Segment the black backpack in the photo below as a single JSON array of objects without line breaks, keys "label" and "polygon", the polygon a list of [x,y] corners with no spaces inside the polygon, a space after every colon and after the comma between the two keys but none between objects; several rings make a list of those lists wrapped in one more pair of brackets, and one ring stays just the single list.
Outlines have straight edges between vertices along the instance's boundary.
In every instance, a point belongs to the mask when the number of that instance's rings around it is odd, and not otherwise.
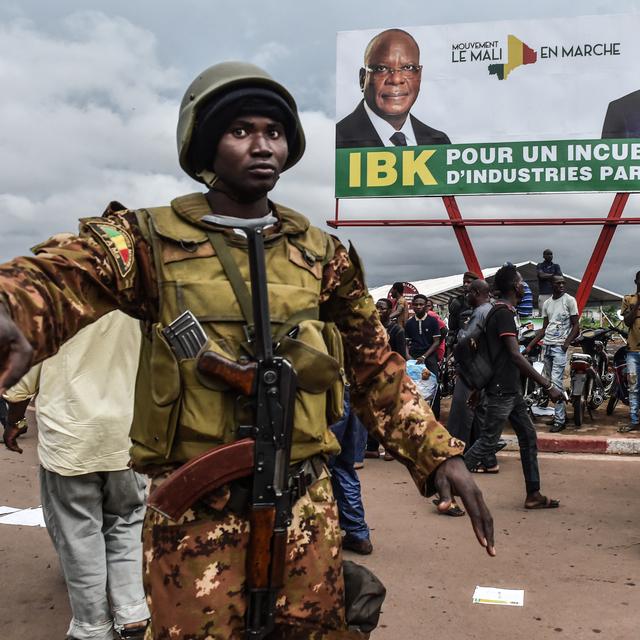
[{"label": "black backpack", "polygon": [[454,348],[454,356],[458,372],[468,387],[477,390],[482,390],[488,385],[495,373],[494,363],[489,350],[486,327],[490,318],[501,307],[506,307],[505,303],[496,303],[486,316],[483,322],[478,324],[474,329],[461,340],[459,340]]}]

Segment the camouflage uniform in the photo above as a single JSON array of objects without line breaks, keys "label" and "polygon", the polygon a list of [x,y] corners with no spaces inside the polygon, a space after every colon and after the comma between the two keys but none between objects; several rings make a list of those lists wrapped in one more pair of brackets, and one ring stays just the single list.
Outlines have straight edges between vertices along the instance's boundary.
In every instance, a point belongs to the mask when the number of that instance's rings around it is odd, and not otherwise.
[{"label": "camouflage uniform", "polygon": [[[79,236],[57,235],[35,248],[35,257],[18,258],[0,267],[0,288],[6,308],[35,350],[35,361],[46,359],[77,331],[113,309],[120,309],[150,326],[158,317],[159,299],[153,252],[140,230],[134,213],[113,202],[101,218],[82,220]],[[148,513],[144,530],[145,586],[152,612],[152,625],[147,638],[181,640],[242,638],[244,562],[248,536],[248,520],[228,508],[229,488],[224,487],[193,508],[178,522],[172,522],[155,513]],[[439,424],[405,372],[405,360],[389,349],[385,332],[366,288],[357,255],[332,238],[335,253],[322,270],[320,316],[336,323],[343,340],[353,409],[387,450],[408,467],[422,494],[433,492],[426,486],[428,475],[445,459],[462,453],[463,443],[455,439]],[[328,478],[322,477],[294,507],[294,521],[290,529],[287,581],[277,605],[281,626],[274,638],[345,638],[343,579],[339,526]],[[116,231],[125,248],[115,248],[104,230]]]}]

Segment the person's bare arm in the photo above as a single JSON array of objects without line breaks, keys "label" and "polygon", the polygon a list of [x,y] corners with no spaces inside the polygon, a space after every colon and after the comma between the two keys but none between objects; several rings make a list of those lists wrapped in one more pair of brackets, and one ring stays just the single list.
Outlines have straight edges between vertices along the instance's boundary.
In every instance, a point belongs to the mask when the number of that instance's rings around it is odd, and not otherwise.
[{"label": "person's bare arm", "polygon": [[623,312],[623,318],[624,322],[627,327],[632,327],[637,315],[640,308],[640,294],[638,294],[635,304],[628,307]]},{"label": "person's bare arm", "polygon": [[405,308],[405,305],[400,302],[398,302],[395,309],[389,314],[389,318],[391,319],[395,319],[400,316],[403,312]]},{"label": "person's bare arm", "polygon": [[550,380],[538,373],[525,357],[520,353],[518,344],[516,338],[511,335],[504,335],[502,338],[511,358],[523,375],[528,377],[545,388],[548,393],[551,400],[555,402],[562,399],[562,392],[555,387]]},{"label": "person's bare arm", "polygon": [[533,339],[525,349],[525,353],[529,353],[538,343],[544,336],[549,323],[548,317],[545,317],[543,323],[543,327],[537,331]]},{"label": "person's bare arm", "polygon": [[432,354],[436,352],[439,346],[441,339],[441,335],[436,335],[438,336],[434,336],[432,344],[424,355],[422,356],[424,360],[428,359]]},{"label": "person's bare arm", "polygon": [[538,279],[543,280],[550,280],[557,274],[553,273],[547,273],[543,271],[539,270],[537,270],[537,275]]},{"label": "person's bare arm", "polygon": [[29,369],[32,359],[33,349],[23,334],[8,314],[6,308],[0,303],[0,361],[2,365],[0,372],[0,394],[4,393],[7,389],[16,384]]},{"label": "person's bare arm", "polygon": [[571,344],[580,333],[579,322],[579,315],[571,315],[570,318],[571,325],[571,329],[562,347],[565,352],[566,352]]}]

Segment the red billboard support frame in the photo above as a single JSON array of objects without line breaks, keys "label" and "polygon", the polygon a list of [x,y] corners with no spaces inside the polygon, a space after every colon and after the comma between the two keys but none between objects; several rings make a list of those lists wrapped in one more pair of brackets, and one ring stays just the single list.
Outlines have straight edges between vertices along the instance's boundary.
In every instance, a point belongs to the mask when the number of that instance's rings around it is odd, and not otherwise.
[{"label": "red billboard support frame", "polygon": [[549,226],[601,225],[602,229],[591,256],[588,262],[576,296],[579,313],[583,311],[614,234],[618,226],[640,224],[640,217],[621,218],[629,198],[630,193],[617,193],[606,218],[573,218],[569,217],[537,218],[488,218],[464,219],[461,214],[455,196],[443,196],[442,199],[449,219],[375,219],[339,220],[339,199],[336,197],[335,218],[326,222],[331,228],[348,227],[401,226],[427,226],[452,227],[464,258],[468,270],[481,274],[482,271],[466,227],[473,226]]}]

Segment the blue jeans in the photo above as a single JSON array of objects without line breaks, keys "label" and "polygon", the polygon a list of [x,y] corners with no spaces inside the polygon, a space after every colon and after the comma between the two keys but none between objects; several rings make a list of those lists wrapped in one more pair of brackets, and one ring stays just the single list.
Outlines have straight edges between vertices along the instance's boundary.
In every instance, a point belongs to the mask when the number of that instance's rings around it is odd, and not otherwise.
[{"label": "blue jeans", "polygon": [[[563,379],[567,361],[567,354],[560,345],[546,345],[544,348],[544,371],[546,375],[560,391],[564,391],[564,384]],[[555,405],[555,410],[554,421],[557,423],[564,423],[566,419],[566,404],[564,400],[559,400]]]},{"label": "blue jeans", "polygon": [[354,415],[354,419],[358,422],[359,426],[355,445],[356,443],[354,454],[354,462],[359,463],[363,463],[365,455],[365,451],[367,447],[368,435],[366,428],[359,419],[358,420]]},{"label": "blue jeans", "polygon": [[464,455],[465,464],[469,469],[473,469],[489,455],[494,453],[498,441],[502,433],[504,423],[508,419],[511,423],[518,439],[521,462],[527,495],[540,490],[540,478],[537,457],[537,437],[535,429],[529,415],[527,405],[520,393],[498,395],[487,393],[485,423],[478,439]]},{"label": "blue jeans", "polygon": [[627,353],[626,359],[629,390],[630,422],[635,425],[639,424],[639,404],[640,386],[639,382],[640,366],[640,352],[630,352]]},{"label": "blue jeans", "polygon": [[336,456],[331,457],[328,463],[331,474],[332,487],[338,508],[340,527],[348,534],[359,539],[369,539],[369,529],[365,521],[365,515],[359,478],[354,468],[354,462],[363,442],[362,435],[364,428],[360,420],[351,412],[348,395],[345,393],[345,409],[342,418],[336,423],[330,427],[337,439],[341,447],[341,452]]}]

